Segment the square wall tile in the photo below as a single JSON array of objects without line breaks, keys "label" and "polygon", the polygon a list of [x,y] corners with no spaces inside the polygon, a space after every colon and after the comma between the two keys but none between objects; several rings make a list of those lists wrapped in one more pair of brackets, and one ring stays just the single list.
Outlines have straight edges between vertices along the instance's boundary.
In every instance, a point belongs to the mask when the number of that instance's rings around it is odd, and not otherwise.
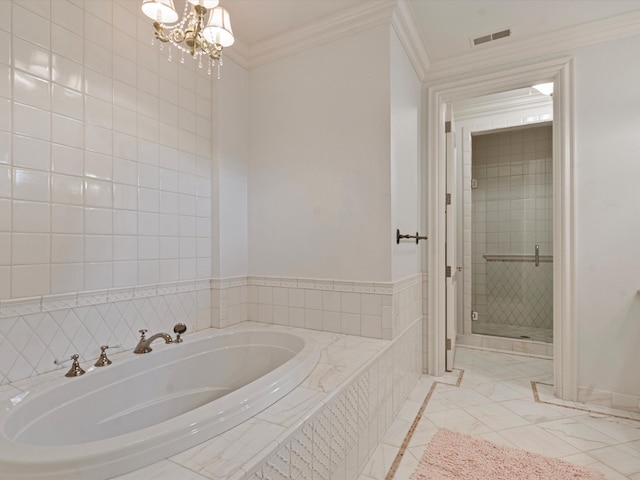
[{"label": "square wall tile", "polygon": [[49,281],[50,271],[50,264],[44,265],[24,265],[11,267],[11,297],[15,298],[26,297],[30,297],[42,295],[46,295],[50,293]]}]

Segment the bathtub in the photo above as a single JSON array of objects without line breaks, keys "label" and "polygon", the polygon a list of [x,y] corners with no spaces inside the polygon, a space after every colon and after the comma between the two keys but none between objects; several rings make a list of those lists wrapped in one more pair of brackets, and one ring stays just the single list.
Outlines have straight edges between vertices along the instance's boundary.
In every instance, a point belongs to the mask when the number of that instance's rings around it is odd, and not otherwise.
[{"label": "bathtub", "polygon": [[161,341],[153,343],[153,352],[141,355],[119,354],[111,366],[88,369],[84,376],[65,379],[63,370],[54,384],[25,391],[3,404],[0,413],[0,476],[3,480],[24,479],[71,480],[105,479],[137,469],[185,450],[226,431],[255,415],[281,398],[302,382],[315,366],[318,357],[316,349],[301,337],[290,333],[257,330],[186,336],[184,343],[164,345]]}]

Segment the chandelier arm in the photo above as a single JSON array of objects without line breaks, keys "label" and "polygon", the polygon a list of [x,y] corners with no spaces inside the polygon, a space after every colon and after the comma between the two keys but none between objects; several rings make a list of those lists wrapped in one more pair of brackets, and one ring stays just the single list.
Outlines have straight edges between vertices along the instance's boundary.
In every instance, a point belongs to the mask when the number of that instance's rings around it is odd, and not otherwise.
[{"label": "chandelier arm", "polygon": [[170,39],[170,35],[174,32],[170,32],[169,37],[166,33],[165,30],[162,25],[158,22],[154,22],[153,25],[155,29],[155,35],[157,39],[163,42],[168,42]]}]

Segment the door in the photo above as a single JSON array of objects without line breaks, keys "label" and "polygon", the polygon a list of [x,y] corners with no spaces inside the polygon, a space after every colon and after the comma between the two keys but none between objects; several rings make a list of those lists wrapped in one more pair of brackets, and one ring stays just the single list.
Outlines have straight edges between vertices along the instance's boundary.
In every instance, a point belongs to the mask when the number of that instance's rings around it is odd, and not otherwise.
[{"label": "door", "polygon": [[447,103],[445,128],[446,142],[446,202],[445,221],[446,227],[445,250],[446,277],[445,281],[446,311],[446,359],[445,370],[450,371],[454,368],[457,315],[457,284],[460,268],[458,268],[457,255],[458,245],[457,230],[457,170],[455,134],[452,105]]}]

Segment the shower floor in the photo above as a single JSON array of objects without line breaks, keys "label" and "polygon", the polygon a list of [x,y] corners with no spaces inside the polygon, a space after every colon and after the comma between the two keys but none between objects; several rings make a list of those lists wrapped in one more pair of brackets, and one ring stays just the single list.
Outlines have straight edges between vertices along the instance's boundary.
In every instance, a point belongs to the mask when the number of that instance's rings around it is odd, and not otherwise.
[{"label": "shower floor", "polygon": [[494,336],[542,342],[549,343],[553,343],[553,328],[542,328],[522,326],[516,326],[484,322],[473,322],[472,327],[473,334],[489,335]]}]

